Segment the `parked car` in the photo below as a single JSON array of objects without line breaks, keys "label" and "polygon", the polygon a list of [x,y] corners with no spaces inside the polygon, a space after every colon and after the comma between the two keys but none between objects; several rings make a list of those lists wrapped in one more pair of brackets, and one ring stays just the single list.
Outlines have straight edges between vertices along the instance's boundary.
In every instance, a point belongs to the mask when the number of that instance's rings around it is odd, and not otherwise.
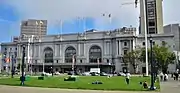
[{"label": "parked car", "polygon": [[100,74],[96,72],[90,72],[91,76],[99,76]]},{"label": "parked car", "polygon": [[116,74],[118,75],[116,76],[126,76],[126,74],[122,72],[120,72]]},{"label": "parked car", "polygon": [[91,76],[90,72],[85,72],[81,74],[84,76]]},{"label": "parked car", "polygon": [[60,73],[59,72],[55,72],[55,75],[60,75]]},{"label": "parked car", "polygon": [[[66,73],[69,75],[73,75],[73,71],[70,71]],[[77,73],[75,70],[74,75],[80,75],[80,73]]]},{"label": "parked car", "polygon": [[51,76],[52,74],[44,72],[45,73],[40,74],[43,76]]},{"label": "parked car", "polygon": [[102,72],[101,71],[100,76],[108,76],[108,74],[104,72]]}]

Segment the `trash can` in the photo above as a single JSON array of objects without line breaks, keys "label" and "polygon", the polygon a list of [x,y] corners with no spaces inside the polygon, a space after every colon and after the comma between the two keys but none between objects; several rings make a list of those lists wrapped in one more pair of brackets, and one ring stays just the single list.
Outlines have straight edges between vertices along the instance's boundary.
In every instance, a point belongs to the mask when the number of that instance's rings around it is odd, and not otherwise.
[{"label": "trash can", "polygon": [[25,81],[29,81],[30,80],[30,76],[26,76]]}]

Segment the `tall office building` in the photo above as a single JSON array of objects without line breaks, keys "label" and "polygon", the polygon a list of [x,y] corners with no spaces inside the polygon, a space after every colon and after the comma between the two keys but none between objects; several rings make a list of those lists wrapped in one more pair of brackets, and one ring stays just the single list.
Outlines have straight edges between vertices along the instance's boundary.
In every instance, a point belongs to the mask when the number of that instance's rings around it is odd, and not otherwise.
[{"label": "tall office building", "polygon": [[21,24],[21,36],[24,35],[29,36],[33,35],[40,36],[47,35],[47,20],[41,20],[29,19],[25,21],[22,21]]},{"label": "tall office building", "polygon": [[160,34],[164,33],[163,30],[163,17],[162,2],[163,0],[140,0],[140,34],[144,34],[145,30],[144,13],[144,1],[145,1],[146,10],[146,14],[147,30],[147,34]]}]

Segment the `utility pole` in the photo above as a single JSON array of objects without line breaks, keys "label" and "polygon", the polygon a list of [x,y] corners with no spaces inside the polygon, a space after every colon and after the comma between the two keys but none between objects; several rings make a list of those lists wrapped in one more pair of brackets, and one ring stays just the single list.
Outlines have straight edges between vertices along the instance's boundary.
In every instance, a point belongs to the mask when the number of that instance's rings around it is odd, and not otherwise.
[{"label": "utility pole", "polygon": [[11,70],[11,78],[14,78],[14,57],[15,56],[11,55],[11,65],[12,63]]},{"label": "utility pole", "polygon": [[21,68],[22,72],[21,70],[22,73],[21,80],[21,84],[23,87],[25,79],[24,67],[25,55],[25,45],[24,45],[22,47],[23,49],[22,53],[23,51],[22,60],[22,64]]}]

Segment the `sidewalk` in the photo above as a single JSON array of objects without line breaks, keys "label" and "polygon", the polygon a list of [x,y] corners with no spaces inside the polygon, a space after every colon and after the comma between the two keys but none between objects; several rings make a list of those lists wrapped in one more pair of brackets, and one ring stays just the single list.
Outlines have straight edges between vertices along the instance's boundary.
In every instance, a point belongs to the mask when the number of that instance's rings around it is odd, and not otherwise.
[{"label": "sidewalk", "polygon": [[159,93],[157,92],[148,92],[132,91],[107,91],[91,90],[84,90],[68,89],[60,89],[48,88],[50,89],[46,88],[40,88],[24,87],[8,86],[1,86],[0,84],[0,93]]},{"label": "sidewalk", "polygon": [[165,82],[161,82],[161,93],[180,93],[180,81],[175,81],[171,79],[169,81]]}]

